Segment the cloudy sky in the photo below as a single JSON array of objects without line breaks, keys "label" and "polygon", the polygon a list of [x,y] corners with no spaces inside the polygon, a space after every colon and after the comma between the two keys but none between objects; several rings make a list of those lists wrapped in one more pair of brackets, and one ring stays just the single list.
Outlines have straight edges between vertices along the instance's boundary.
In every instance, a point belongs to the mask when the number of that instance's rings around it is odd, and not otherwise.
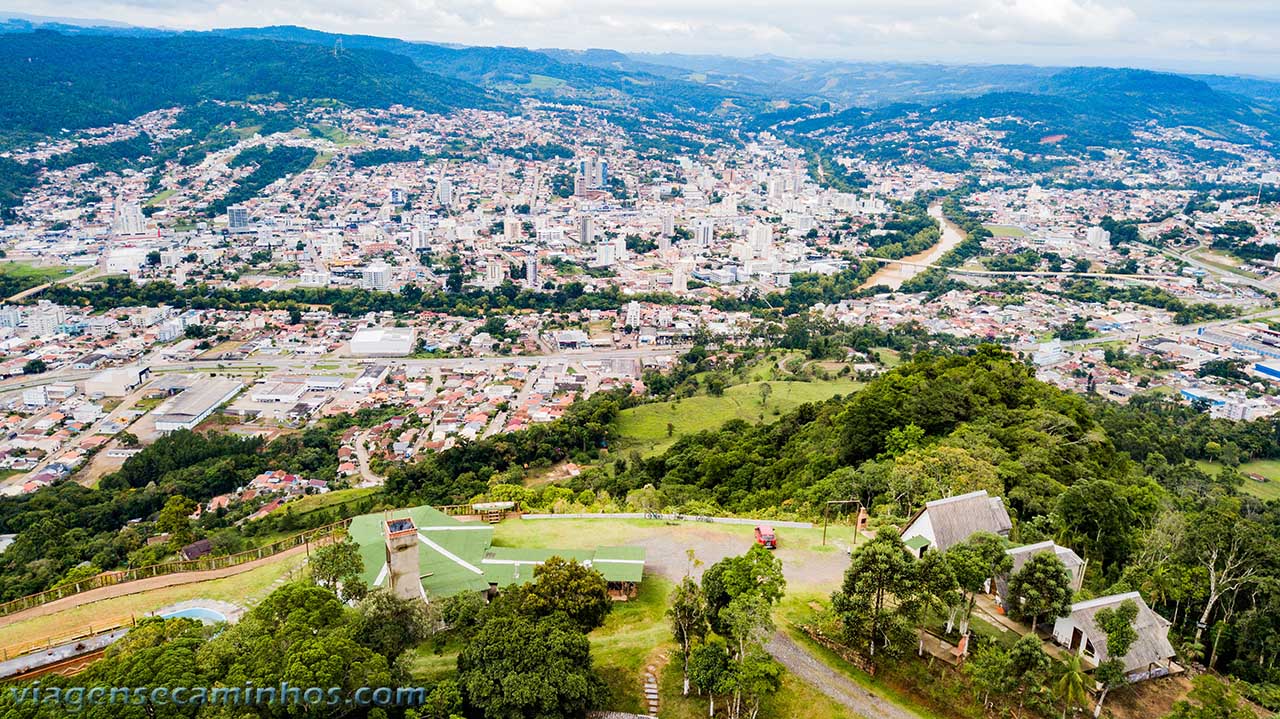
[{"label": "cloudy sky", "polygon": [[291,23],[329,31],[375,34],[421,40],[469,44],[575,48],[604,47],[628,51],[700,53],[745,56],[769,53],[794,57],[982,63],[1101,64],[1280,76],[1280,13],[1274,0],[0,0],[10,10],[39,15],[108,19],[139,25],[194,29]]}]

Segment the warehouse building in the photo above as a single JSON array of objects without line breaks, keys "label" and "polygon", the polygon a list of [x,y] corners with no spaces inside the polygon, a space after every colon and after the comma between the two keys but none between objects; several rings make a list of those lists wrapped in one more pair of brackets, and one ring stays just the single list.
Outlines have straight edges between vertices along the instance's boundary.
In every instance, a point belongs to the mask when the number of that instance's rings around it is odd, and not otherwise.
[{"label": "warehouse building", "polygon": [[200,378],[200,380],[156,408],[154,418],[156,430],[165,433],[186,429],[193,429],[210,416],[222,405],[232,399],[243,387],[243,383],[237,380],[218,378]]},{"label": "warehouse building", "polygon": [[413,353],[416,339],[416,331],[411,328],[379,327],[368,327],[357,330],[350,343],[351,354],[356,356],[379,357],[406,356]]}]

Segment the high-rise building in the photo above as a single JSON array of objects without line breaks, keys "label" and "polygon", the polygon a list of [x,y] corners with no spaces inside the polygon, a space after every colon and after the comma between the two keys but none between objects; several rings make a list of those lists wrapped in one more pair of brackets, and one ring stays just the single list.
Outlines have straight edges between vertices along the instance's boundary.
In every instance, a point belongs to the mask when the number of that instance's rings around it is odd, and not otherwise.
[{"label": "high-rise building", "polygon": [[583,245],[589,245],[594,239],[594,224],[592,216],[588,214],[582,214],[577,219],[577,224],[578,242]]},{"label": "high-rise building", "polygon": [[485,283],[488,288],[495,288],[501,286],[505,278],[505,269],[503,263],[495,257],[490,259],[486,267]]},{"label": "high-rise building", "polygon": [[410,250],[416,252],[428,249],[430,244],[430,234],[425,228],[419,227],[414,227],[410,232],[409,242]]},{"label": "high-rise building", "polygon": [[674,235],[675,229],[675,218],[673,214],[669,213],[664,213],[661,217],[661,234],[668,237]]},{"label": "high-rise building", "polygon": [[673,269],[672,282],[672,292],[683,293],[688,291],[688,281],[690,273],[689,265],[687,261],[682,259],[676,263]]},{"label": "high-rise building", "polygon": [[617,262],[617,252],[616,245],[613,241],[605,240],[596,245],[596,260],[595,264],[598,266],[611,266]]},{"label": "high-rise building", "polygon": [[447,208],[452,206],[455,198],[453,185],[451,180],[446,177],[442,177],[437,184],[435,192],[436,203]]},{"label": "high-rise building", "polygon": [[706,249],[712,246],[714,236],[715,226],[714,220],[707,218],[700,218],[695,222],[693,230],[695,247],[702,249]]},{"label": "high-rise building", "polygon": [[525,279],[530,287],[536,287],[539,280],[539,258],[535,255],[531,255],[526,259],[525,266]]},{"label": "high-rise building", "polygon": [[145,218],[138,203],[124,203],[116,202],[116,212],[113,224],[113,234],[118,235],[140,235],[145,233]]},{"label": "high-rise building", "polygon": [[386,263],[378,262],[365,266],[362,270],[362,285],[367,289],[383,291],[390,289],[391,279],[391,272],[390,268]]},{"label": "high-rise building", "polygon": [[228,230],[233,233],[250,232],[252,229],[249,212],[248,208],[242,205],[234,205],[227,208],[228,224]]},{"label": "high-rise building", "polygon": [[504,220],[504,240],[510,243],[520,242],[522,234],[522,227],[520,221],[512,216],[507,216]]},{"label": "high-rise building", "polygon": [[1110,248],[1110,241],[1111,233],[1099,226],[1095,226],[1089,228],[1086,232],[1085,242],[1090,248],[1101,251],[1104,251]]},{"label": "high-rise building", "polygon": [[772,230],[769,225],[762,223],[754,223],[749,229],[747,235],[748,241],[753,251],[760,256],[765,256],[767,251],[771,244],[772,240]]},{"label": "high-rise building", "polygon": [[594,155],[578,160],[577,167],[577,172],[575,176],[575,190],[579,192],[583,189],[601,189],[607,187],[609,181],[607,161]]},{"label": "high-rise building", "polygon": [[659,252],[664,253],[670,250],[671,246],[671,235],[663,234],[658,237],[657,246]]},{"label": "high-rise building", "polygon": [[640,328],[642,321],[641,308],[639,302],[635,301],[630,301],[627,306],[625,316],[625,326],[636,328]]},{"label": "high-rise building", "polygon": [[393,187],[390,191],[390,202],[394,205],[400,205],[404,203],[406,198],[404,190],[398,187]]}]

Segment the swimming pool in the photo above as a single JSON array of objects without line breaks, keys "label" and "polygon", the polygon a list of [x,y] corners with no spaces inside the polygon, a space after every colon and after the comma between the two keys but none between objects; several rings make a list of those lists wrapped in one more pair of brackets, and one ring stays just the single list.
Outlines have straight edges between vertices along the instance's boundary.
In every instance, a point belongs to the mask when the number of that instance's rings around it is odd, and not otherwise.
[{"label": "swimming pool", "polygon": [[173,618],[185,618],[196,619],[207,624],[211,624],[227,622],[227,617],[219,611],[210,608],[202,607],[191,607],[165,613],[159,616],[166,619]]}]

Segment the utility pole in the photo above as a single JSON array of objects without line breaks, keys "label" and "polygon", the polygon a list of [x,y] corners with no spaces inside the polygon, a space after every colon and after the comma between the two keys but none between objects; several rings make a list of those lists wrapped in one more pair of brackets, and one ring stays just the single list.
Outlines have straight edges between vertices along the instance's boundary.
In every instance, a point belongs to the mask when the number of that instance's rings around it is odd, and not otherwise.
[{"label": "utility pole", "polygon": [[[841,505],[856,504],[861,508],[862,504],[860,500],[831,500],[826,502],[824,506],[823,519],[823,525],[822,546],[826,546],[826,541],[828,521],[828,513],[832,505]],[[855,546],[857,538],[857,530],[855,527]]]}]

